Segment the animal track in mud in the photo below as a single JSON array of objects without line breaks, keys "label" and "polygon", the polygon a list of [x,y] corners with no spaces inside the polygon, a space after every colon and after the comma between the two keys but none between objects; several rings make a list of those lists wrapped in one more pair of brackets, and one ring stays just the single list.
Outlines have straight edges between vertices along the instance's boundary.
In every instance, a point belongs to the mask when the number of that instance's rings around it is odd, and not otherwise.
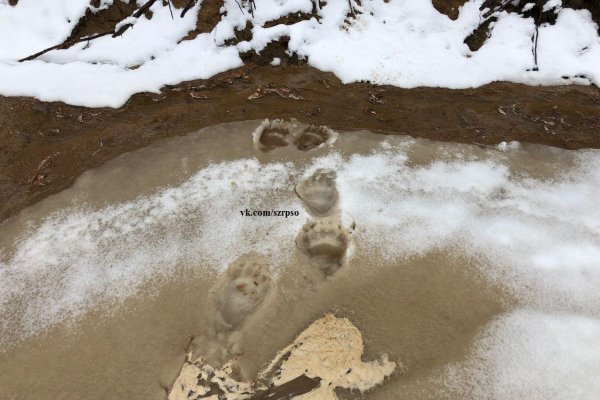
[{"label": "animal track in mud", "polygon": [[197,355],[202,354],[207,360],[215,365],[219,365],[235,356],[243,354],[243,349],[241,345],[242,331],[242,324],[261,304],[267,296],[271,287],[271,278],[267,259],[253,252],[242,256],[230,264],[226,272],[222,274],[215,284],[212,290],[214,297],[214,308],[205,322],[205,330],[201,333],[193,336],[186,351]]},{"label": "animal track in mud", "polygon": [[295,119],[285,120],[277,119],[275,120],[266,120],[253,132],[253,140],[256,147],[262,151],[270,151],[280,147],[285,147],[291,145],[295,146],[299,150],[306,151],[318,147],[324,143],[328,143],[335,139],[336,133],[328,127],[302,124]]},{"label": "animal track in mud", "polygon": [[327,218],[324,219],[312,220],[306,223],[301,230],[296,240],[296,244],[303,253],[327,275],[333,275],[342,265],[348,244],[348,233],[339,221]]},{"label": "animal track in mud", "polygon": [[335,172],[330,170],[318,169],[313,175],[296,185],[295,192],[303,201],[309,210],[316,216],[326,216],[331,212],[337,202],[338,194],[335,183]]},{"label": "animal track in mud", "polygon": [[326,142],[327,142],[330,137],[329,129],[325,127],[311,125],[303,130],[303,131],[296,139],[294,143],[299,150],[305,151],[317,147]]},{"label": "animal track in mud", "polygon": [[240,325],[262,302],[265,298],[271,286],[271,279],[268,266],[265,260],[253,253],[250,253],[239,258],[231,264],[226,272],[216,285],[214,290],[217,310],[217,322],[221,324],[224,329],[231,329]]}]

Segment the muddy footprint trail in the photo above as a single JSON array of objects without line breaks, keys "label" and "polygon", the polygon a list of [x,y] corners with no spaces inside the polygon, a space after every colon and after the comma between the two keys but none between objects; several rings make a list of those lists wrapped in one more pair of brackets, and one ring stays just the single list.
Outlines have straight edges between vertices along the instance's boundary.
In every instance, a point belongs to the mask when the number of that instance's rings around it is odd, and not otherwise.
[{"label": "muddy footprint trail", "polygon": [[217,305],[217,317],[218,321],[225,329],[230,330],[240,325],[249,314],[261,304],[270,288],[270,276],[267,261],[256,254],[252,253],[243,256],[230,265],[222,280],[219,282],[215,290],[215,294]]},{"label": "muddy footprint trail", "polygon": [[[251,384],[232,377],[240,375],[234,360],[244,353],[239,341],[241,334],[239,329],[247,318],[261,305],[271,288],[271,279],[268,262],[265,258],[255,253],[250,253],[242,256],[229,265],[226,271],[215,284],[212,290],[213,294],[212,312],[204,323],[207,328],[202,334],[193,337],[188,347],[185,361],[180,373],[170,389],[169,400],[185,399],[190,400],[205,398],[215,395],[227,399],[245,399],[253,392]],[[218,368],[211,366],[216,364]]]},{"label": "muddy footprint trail", "polygon": [[302,124],[293,118],[289,120],[276,119],[274,120],[265,120],[255,131],[253,135],[255,147],[261,151],[266,152],[271,151],[277,148],[292,146],[302,151],[307,151],[318,147],[326,143],[330,143],[336,140],[337,133],[328,127]]},{"label": "muddy footprint trail", "polygon": [[315,217],[307,221],[300,231],[296,240],[296,245],[308,259],[311,265],[318,267],[326,276],[331,276],[342,266],[348,246],[349,234],[342,224],[339,212],[336,208],[338,194],[335,182],[335,171],[320,169],[306,179],[300,182],[295,189],[298,196],[303,202],[308,212]]},{"label": "muddy footprint trail", "polygon": [[240,346],[240,329],[246,319],[262,304],[270,290],[272,285],[268,260],[256,253],[249,253],[242,256],[229,265],[226,271],[215,284],[212,290],[212,310],[206,319],[204,332],[193,337],[187,351],[189,356],[202,354],[212,365],[220,365],[242,354],[243,350]]},{"label": "muddy footprint trail", "polygon": [[[193,400],[216,395],[224,399],[285,399],[300,395],[309,400],[337,399],[335,388],[364,391],[380,384],[396,370],[397,365],[384,355],[378,361],[366,362],[362,360],[364,348],[362,334],[347,318],[339,318],[331,314],[319,318],[297,336],[293,342],[281,350],[258,376],[259,380],[252,384],[244,380],[246,376],[238,362],[244,355],[244,323],[251,319],[259,308],[264,307],[266,313],[275,304],[265,301],[269,295],[274,298],[291,289],[280,281],[278,287],[273,287],[268,258],[252,251],[242,256],[229,265],[212,289],[212,314],[206,320],[207,331],[193,337],[188,348],[185,362],[169,393],[169,400]],[[344,264],[350,235],[341,222],[335,171],[319,168],[292,188],[310,217],[299,231],[295,243],[302,261],[294,266],[303,269],[305,265],[321,277],[318,281],[304,280],[294,291],[300,302],[306,295],[306,289],[312,288],[314,294],[319,292],[319,283],[330,279]],[[307,126],[294,121],[275,120],[263,122],[255,131],[253,137],[256,150],[264,152],[291,145],[302,151],[310,150],[323,145],[337,134],[327,128]],[[306,274],[306,270],[294,274]]]},{"label": "muddy footprint trail", "polygon": [[[537,372],[536,348],[588,349],[586,342],[571,334],[579,325],[562,314],[596,307],[598,274],[591,264],[594,253],[576,269],[555,257],[541,259],[557,261],[556,271],[541,275],[529,265],[540,254],[529,233],[544,232],[544,247],[559,249],[598,249],[595,203],[600,171],[597,151],[569,151],[516,143],[490,147],[444,143],[403,136],[383,136],[370,131],[333,133],[310,149],[294,144],[305,132],[330,132],[293,120],[266,121],[262,119],[212,127],[126,155],[84,175],[73,187],[36,205],[0,226],[0,241],[7,251],[0,260],[10,273],[4,276],[4,322],[1,338],[7,346],[0,355],[0,398],[58,398],[172,400],[218,398],[226,399],[329,398],[384,400],[395,399],[480,399],[505,383],[493,383],[500,370],[519,380],[524,371]],[[565,387],[593,387],[586,370],[575,376],[578,386],[555,370],[572,357],[557,355],[561,362],[547,364],[557,393]],[[292,218],[239,216],[243,209],[295,211]],[[269,136],[275,126],[286,145],[265,150],[257,130]],[[570,334],[565,340],[548,338],[544,314]],[[581,283],[581,270],[589,277],[574,296],[561,296]],[[480,396],[464,392],[481,383]],[[513,357],[515,362],[496,359],[496,353]],[[535,336],[520,336],[531,325]],[[581,188],[592,195],[573,196]],[[507,343],[517,343],[517,355]],[[455,376],[452,388],[443,386]]]}]

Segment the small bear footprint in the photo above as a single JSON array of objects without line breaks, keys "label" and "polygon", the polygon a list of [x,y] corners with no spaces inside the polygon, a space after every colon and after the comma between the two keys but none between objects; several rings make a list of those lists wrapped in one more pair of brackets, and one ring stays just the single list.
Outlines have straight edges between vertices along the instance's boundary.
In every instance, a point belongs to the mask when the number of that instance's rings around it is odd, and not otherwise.
[{"label": "small bear footprint", "polygon": [[299,150],[306,151],[315,148],[328,141],[330,137],[330,131],[328,128],[321,126],[311,125],[307,127],[295,138],[294,143]]},{"label": "small bear footprint", "polygon": [[217,322],[220,322],[224,329],[230,330],[241,325],[244,321],[262,302],[265,298],[271,286],[271,280],[268,265],[265,260],[254,253],[250,253],[239,258],[231,264],[226,272],[216,285],[214,290],[216,303]]},{"label": "small bear footprint", "polygon": [[332,210],[337,202],[338,194],[335,183],[335,179],[336,175],[334,171],[323,169],[319,169],[315,173],[305,180],[296,185],[295,190],[297,194],[303,201],[308,209],[316,216],[324,216],[329,214]]},{"label": "small bear footprint", "polygon": [[301,124],[295,119],[285,120],[277,119],[275,120],[266,120],[257,128],[253,134],[255,146],[262,151],[271,151],[277,148],[292,145],[300,150],[305,151],[315,148],[328,141],[335,136],[335,132],[326,127],[312,125],[308,126]]},{"label": "small bear footprint", "polygon": [[270,151],[280,147],[284,147],[288,145],[288,137],[293,127],[293,123],[291,122],[280,120],[273,120],[275,121],[264,122],[257,130],[254,135],[255,137],[255,142],[262,151]]},{"label": "small bear footprint", "polygon": [[296,240],[296,244],[303,253],[327,275],[333,275],[342,265],[348,244],[348,233],[341,223],[333,219],[326,218],[322,219],[308,221],[301,230]]}]

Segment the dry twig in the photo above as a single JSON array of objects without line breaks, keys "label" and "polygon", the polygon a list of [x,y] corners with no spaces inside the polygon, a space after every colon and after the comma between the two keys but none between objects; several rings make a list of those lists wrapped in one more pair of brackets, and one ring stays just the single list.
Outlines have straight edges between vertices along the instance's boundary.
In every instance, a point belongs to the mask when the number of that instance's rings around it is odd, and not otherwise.
[{"label": "dry twig", "polygon": [[305,99],[302,96],[296,93],[292,90],[286,87],[282,86],[278,86],[274,84],[267,84],[269,85],[262,86],[257,89],[256,92],[251,95],[246,99],[250,100],[254,100],[266,96],[270,94],[276,94],[283,98],[301,101]]}]

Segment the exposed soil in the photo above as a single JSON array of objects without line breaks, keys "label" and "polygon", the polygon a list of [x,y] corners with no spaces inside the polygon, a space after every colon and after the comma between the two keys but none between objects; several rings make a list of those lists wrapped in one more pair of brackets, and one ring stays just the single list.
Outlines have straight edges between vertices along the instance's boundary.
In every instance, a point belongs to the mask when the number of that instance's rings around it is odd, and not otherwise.
[{"label": "exposed soil", "polygon": [[[121,21],[134,13],[138,7],[135,2],[123,3],[125,2],[117,1],[105,9],[94,12],[90,8],[78,22],[73,29],[70,36],[66,41],[76,40],[99,33],[114,30],[115,26]],[[91,1],[91,6],[98,7],[100,4],[100,0]]]},{"label": "exposed soil", "polygon": [[[198,15],[196,28],[187,35],[185,39],[190,40],[194,39],[198,34],[211,32],[215,27],[221,18],[220,10],[223,5],[223,0],[203,0]],[[188,3],[189,1],[184,2]]]},{"label": "exposed soil", "polygon": [[491,17],[481,24],[469,35],[465,38],[464,43],[468,46],[471,51],[476,51],[480,49],[485,43],[490,36],[491,30],[491,24],[497,21],[497,18]]},{"label": "exposed soil", "polygon": [[437,11],[446,15],[453,20],[457,20],[459,13],[459,8],[465,4],[467,0],[432,0],[432,4]]},{"label": "exposed soil", "polygon": [[45,103],[29,98],[0,98],[0,220],[37,201],[70,185],[82,172],[118,155],[147,145],[161,138],[178,135],[223,122],[264,118],[295,118],[312,124],[325,125],[342,130],[370,129],[441,140],[491,145],[510,140],[544,144],[571,149],[586,148],[600,148],[600,90],[592,86],[537,87],[506,83],[494,83],[477,89],[455,90],[436,88],[404,89],[360,83],[344,85],[333,75],[305,66],[287,65],[286,59],[280,68],[248,65],[203,81],[192,81],[163,89],[161,94],[137,94],[120,109],[90,109],[57,103]]}]

